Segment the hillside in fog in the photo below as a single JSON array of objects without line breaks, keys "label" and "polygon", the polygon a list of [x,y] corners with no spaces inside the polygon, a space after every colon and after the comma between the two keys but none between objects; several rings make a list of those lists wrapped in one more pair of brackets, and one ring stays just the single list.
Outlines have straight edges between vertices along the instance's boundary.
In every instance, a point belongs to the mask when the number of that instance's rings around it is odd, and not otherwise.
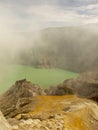
[{"label": "hillside in fog", "polygon": [[[27,64],[33,66],[41,68],[60,68],[68,70],[77,72],[81,72],[89,70],[96,69],[98,65],[98,55],[97,51],[98,43],[98,35],[97,37],[98,30],[97,32],[98,25],[96,24],[92,24],[90,25],[81,26],[73,27],[60,27],[50,28],[44,29],[39,32],[37,37],[35,41],[31,40],[33,39],[33,33],[29,33],[29,36],[27,41],[29,41],[27,43],[31,42],[30,46],[32,46],[28,49],[26,49],[20,52],[17,59],[19,63],[23,64]],[[28,35],[28,34],[24,34],[27,35]],[[29,40],[30,37],[30,42]]]}]

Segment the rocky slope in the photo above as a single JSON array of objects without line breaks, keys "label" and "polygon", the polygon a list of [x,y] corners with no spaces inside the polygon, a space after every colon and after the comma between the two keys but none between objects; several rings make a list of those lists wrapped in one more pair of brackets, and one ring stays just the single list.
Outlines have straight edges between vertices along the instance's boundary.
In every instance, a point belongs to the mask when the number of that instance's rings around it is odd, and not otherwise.
[{"label": "rocky slope", "polygon": [[[0,96],[0,109],[4,115],[7,119],[12,128],[11,130],[63,130],[98,130],[98,78],[98,73],[97,69],[95,72],[90,72],[81,74],[76,80],[71,79],[67,80],[66,80],[61,84],[57,86],[53,87],[50,88],[44,91],[44,90],[39,87],[39,86],[25,80],[26,79],[22,80],[16,81],[15,85],[14,85],[6,92]],[[3,126],[7,123],[1,113],[0,114],[0,130],[6,130],[6,124],[4,129]],[[9,129],[8,130],[11,128],[8,124]]]},{"label": "rocky slope", "polygon": [[[23,112],[30,111],[31,107],[29,106],[25,108],[26,105],[31,103],[32,99],[31,98],[38,95],[45,95],[44,91],[39,86],[35,84],[33,84],[25,79],[17,81],[16,82],[8,91],[7,91],[3,94],[2,95],[0,98],[0,108],[2,111],[4,115],[5,116],[12,117],[16,114],[20,112],[19,111],[21,112]],[[20,110],[18,111],[16,110]]]},{"label": "rocky slope", "polygon": [[[27,42],[31,41],[33,44],[33,46],[35,42],[35,46],[31,47],[30,46],[30,50],[25,50],[21,51],[17,59],[18,61],[19,59],[19,63],[24,64],[32,65],[36,67],[47,68],[61,68],[67,70],[69,70],[75,72],[84,72],[88,70],[89,71],[93,69],[98,68],[98,52],[97,54],[98,46],[98,31],[94,31],[97,30],[89,27],[75,26],[76,27],[60,27],[48,28],[40,31],[39,34],[35,40],[36,41],[32,41],[34,34],[31,34],[31,38],[27,39]],[[98,25],[95,27],[98,28]]]},{"label": "rocky slope", "polygon": [[74,96],[37,96],[35,99],[37,100],[37,104],[32,104],[32,110],[26,113],[20,113],[16,115],[16,116],[12,118],[8,118],[9,123],[12,125],[13,130],[52,130],[98,130],[98,108],[97,104],[89,100],[85,99],[81,99]]}]

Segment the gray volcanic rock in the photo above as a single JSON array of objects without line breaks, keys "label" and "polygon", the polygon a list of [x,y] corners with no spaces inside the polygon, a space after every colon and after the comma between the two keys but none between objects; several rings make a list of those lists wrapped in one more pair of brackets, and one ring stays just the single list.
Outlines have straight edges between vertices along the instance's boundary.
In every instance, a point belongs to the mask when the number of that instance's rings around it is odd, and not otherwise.
[{"label": "gray volcanic rock", "polygon": [[80,74],[78,78],[76,79],[70,79],[66,80],[61,84],[58,85],[54,87],[50,87],[50,88],[45,90],[45,91],[47,94],[48,95],[64,95],[73,94],[78,96],[79,97],[84,98],[93,99],[93,100],[98,102],[98,72],[97,70],[95,71],[87,72]]},{"label": "gray volcanic rock", "polygon": [[68,82],[65,81],[65,86],[66,86],[72,90],[73,94],[78,95],[76,96],[90,99],[94,99],[93,100],[98,102],[98,72],[97,70],[95,71],[87,72],[80,74],[78,78],[75,80],[68,80]]},{"label": "gray volcanic rock", "polygon": [[72,87],[73,81],[73,79],[67,79],[69,80],[65,80],[63,83],[56,86],[53,86],[45,90],[46,94],[49,95],[55,95],[53,96],[60,95],[58,96],[65,95],[70,95],[74,94],[72,88],[70,88],[70,84]]},{"label": "gray volcanic rock", "polygon": [[11,130],[11,126],[8,124],[7,120],[6,120],[0,110],[0,130]]},{"label": "gray volcanic rock", "polygon": [[74,86],[72,88],[74,87],[75,92],[77,96],[87,98],[92,99],[98,102],[98,71],[96,70],[97,71],[88,72],[81,74],[78,78],[74,83]]}]

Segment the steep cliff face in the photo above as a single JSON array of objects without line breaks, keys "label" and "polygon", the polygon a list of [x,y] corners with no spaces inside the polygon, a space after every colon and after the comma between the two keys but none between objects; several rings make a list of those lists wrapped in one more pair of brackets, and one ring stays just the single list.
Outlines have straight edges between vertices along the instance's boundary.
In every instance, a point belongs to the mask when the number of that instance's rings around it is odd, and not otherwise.
[{"label": "steep cliff face", "polygon": [[2,114],[0,110],[0,130],[12,130],[10,125],[9,125],[7,121]]}]

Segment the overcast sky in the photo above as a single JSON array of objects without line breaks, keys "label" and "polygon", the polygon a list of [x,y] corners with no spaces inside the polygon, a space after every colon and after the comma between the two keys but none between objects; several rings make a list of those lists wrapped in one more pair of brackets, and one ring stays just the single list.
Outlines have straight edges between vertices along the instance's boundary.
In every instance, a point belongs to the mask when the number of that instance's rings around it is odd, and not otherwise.
[{"label": "overcast sky", "polygon": [[0,30],[7,31],[31,31],[34,29],[36,29],[54,26],[74,26],[92,23],[98,23],[98,0],[0,0]]}]

